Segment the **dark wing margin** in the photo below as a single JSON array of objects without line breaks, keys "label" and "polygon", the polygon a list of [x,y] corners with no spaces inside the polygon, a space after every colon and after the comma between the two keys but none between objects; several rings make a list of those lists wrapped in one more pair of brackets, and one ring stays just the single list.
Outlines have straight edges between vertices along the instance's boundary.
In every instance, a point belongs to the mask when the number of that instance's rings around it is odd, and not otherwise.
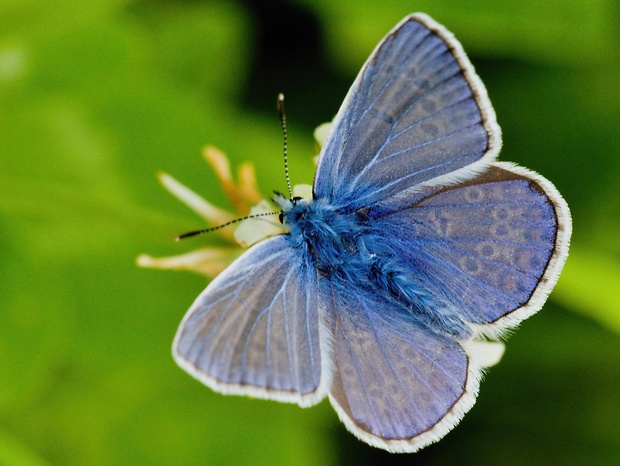
[{"label": "dark wing margin", "polygon": [[424,14],[415,14],[406,18],[394,28],[376,48],[358,75],[334,121],[332,130],[322,151],[314,183],[315,198],[327,197],[334,205],[342,205],[345,210],[356,210],[406,190],[429,184],[445,185],[468,179],[483,171],[498,154],[501,144],[501,133],[485,88],[475,72],[461,45],[449,31]]},{"label": "dark wing margin", "polygon": [[479,351],[469,351],[469,342],[459,342],[444,335],[440,335],[417,323],[405,312],[370,294],[332,285],[334,324],[334,382],[329,392],[330,401],[348,430],[368,444],[393,452],[414,452],[440,439],[454,427],[475,402],[485,358],[478,358]]},{"label": "dark wing margin", "polygon": [[510,163],[495,162],[486,173],[466,182],[443,188],[428,189],[408,199],[406,208],[397,202],[378,205],[367,213],[377,227],[393,240],[393,246],[408,264],[416,264],[413,272],[435,296],[441,296],[444,302],[451,303],[463,320],[470,323],[475,333],[494,338],[540,310],[556,283],[567,256],[572,227],[570,212],[566,203],[553,185],[540,175]]},{"label": "dark wing margin", "polygon": [[317,271],[289,243],[285,234],[264,241],[252,247],[210,283],[189,309],[179,328],[173,344],[173,356],[177,363],[191,375],[214,390],[226,394],[235,394],[295,403],[308,407],[324,398],[331,381],[327,339],[320,317],[318,297]]}]

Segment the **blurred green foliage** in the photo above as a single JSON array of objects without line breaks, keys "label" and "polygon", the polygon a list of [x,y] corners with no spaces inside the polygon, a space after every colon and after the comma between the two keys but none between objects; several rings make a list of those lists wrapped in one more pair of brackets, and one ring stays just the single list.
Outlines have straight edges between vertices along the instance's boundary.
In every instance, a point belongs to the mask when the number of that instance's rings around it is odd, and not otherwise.
[{"label": "blurred green foliage", "polygon": [[[279,2],[83,0],[3,0],[0,11],[0,465],[183,464],[355,464],[385,461],[425,464],[620,464],[620,459],[620,117],[619,10],[615,0],[576,1],[448,0],[335,2],[324,0]],[[164,169],[217,204],[227,206],[215,178],[198,154],[206,143],[221,147],[235,163],[252,159],[265,195],[273,188],[283,190],[280,131],[275,110],[275,90],[285,90],[289,106],[291,169],[294,183],[312,180],[312,128],[335,114],[349,83],[378,40],[401,18],[412,11],[425,11],[447,26],[462,41],[487,86],[504,133],[503,160],[512,160],[542,173],[556,184],[572,208],[575,230],[567,267],[548,304],[510,339],[504,361],[487,376],[478,403],[458,428],[442,441],[413,456],[390,456],[361,444],[343,430],[327,402],[311,409],[214,394],[173,365],[169,350],[176,327],[189,304],[205,285],[203,278],[189,274],[138,269],[133,263],[137,254],[169,255],[185,252],[208,238],[173,244],[174,234],[203,226],[196,217],[158,186],[154,174]]]}]

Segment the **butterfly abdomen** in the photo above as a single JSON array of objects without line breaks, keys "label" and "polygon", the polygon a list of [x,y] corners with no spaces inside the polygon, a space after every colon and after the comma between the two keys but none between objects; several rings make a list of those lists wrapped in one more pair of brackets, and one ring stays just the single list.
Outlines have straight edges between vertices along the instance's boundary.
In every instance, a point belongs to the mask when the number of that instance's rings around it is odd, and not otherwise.
[{"label": "butterfly abdomen", "polygon": [[418,322],[438,333],[451,335],[463,339],[467,339],[471,333],[467,324],[459,317],[457,309],[445,299],[438,295],[437,290],[430,290],[424,287],[422,278],[411,273],[412,266],[406,268],[399,262],[403,259],[391,251],[376,254],[376,259],[369,272],[368,280],[376,290],[382,291],[385,296],[394,301],[406,312],[414,316]]}]

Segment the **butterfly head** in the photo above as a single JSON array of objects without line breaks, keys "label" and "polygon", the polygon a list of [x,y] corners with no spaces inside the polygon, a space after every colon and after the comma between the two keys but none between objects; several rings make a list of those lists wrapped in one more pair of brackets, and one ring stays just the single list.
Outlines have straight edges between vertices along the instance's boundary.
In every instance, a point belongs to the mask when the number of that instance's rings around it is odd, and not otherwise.
[{"label": "butterfly head", "polygon": [[299,211],[299,213],[306,210],[306,208],[309,204],[310,200],[297,196],[291,197],[293,198],[288,198],[278,191],[274,191],[275,196],[271,199],[281,210],[279,217],[280,222],[284,225],[290,224],[290,222],[287,222],[287,217],[294,211]]}]

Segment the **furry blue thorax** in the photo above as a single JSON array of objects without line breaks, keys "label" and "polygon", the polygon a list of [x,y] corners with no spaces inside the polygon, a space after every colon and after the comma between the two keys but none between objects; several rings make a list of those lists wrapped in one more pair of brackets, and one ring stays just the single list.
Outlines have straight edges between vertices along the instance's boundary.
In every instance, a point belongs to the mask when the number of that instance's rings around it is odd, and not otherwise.
[{"label": "furry blue thorax", "polygon": [[282,210],[282,222],[287,230],[291,244],[308,255],[322,276],[329,277],[333,285],[345,292],[352,288],[374,295],[379,295],[381,300],[387,300],[436,332],[466,338],[471,334],[468,327],[458,316],[453,306],[422,286],[419,277],[411,276],[411,264],[403,264],[407,257],[411,257],[411,251],[399,250],[387,245],[383,238],[385,233],[373,227],[373,221],[364,215],[364,211],[342,214],[324,199],[309,200],[298,198],[290,200],[279,194],[273,200]]}]

